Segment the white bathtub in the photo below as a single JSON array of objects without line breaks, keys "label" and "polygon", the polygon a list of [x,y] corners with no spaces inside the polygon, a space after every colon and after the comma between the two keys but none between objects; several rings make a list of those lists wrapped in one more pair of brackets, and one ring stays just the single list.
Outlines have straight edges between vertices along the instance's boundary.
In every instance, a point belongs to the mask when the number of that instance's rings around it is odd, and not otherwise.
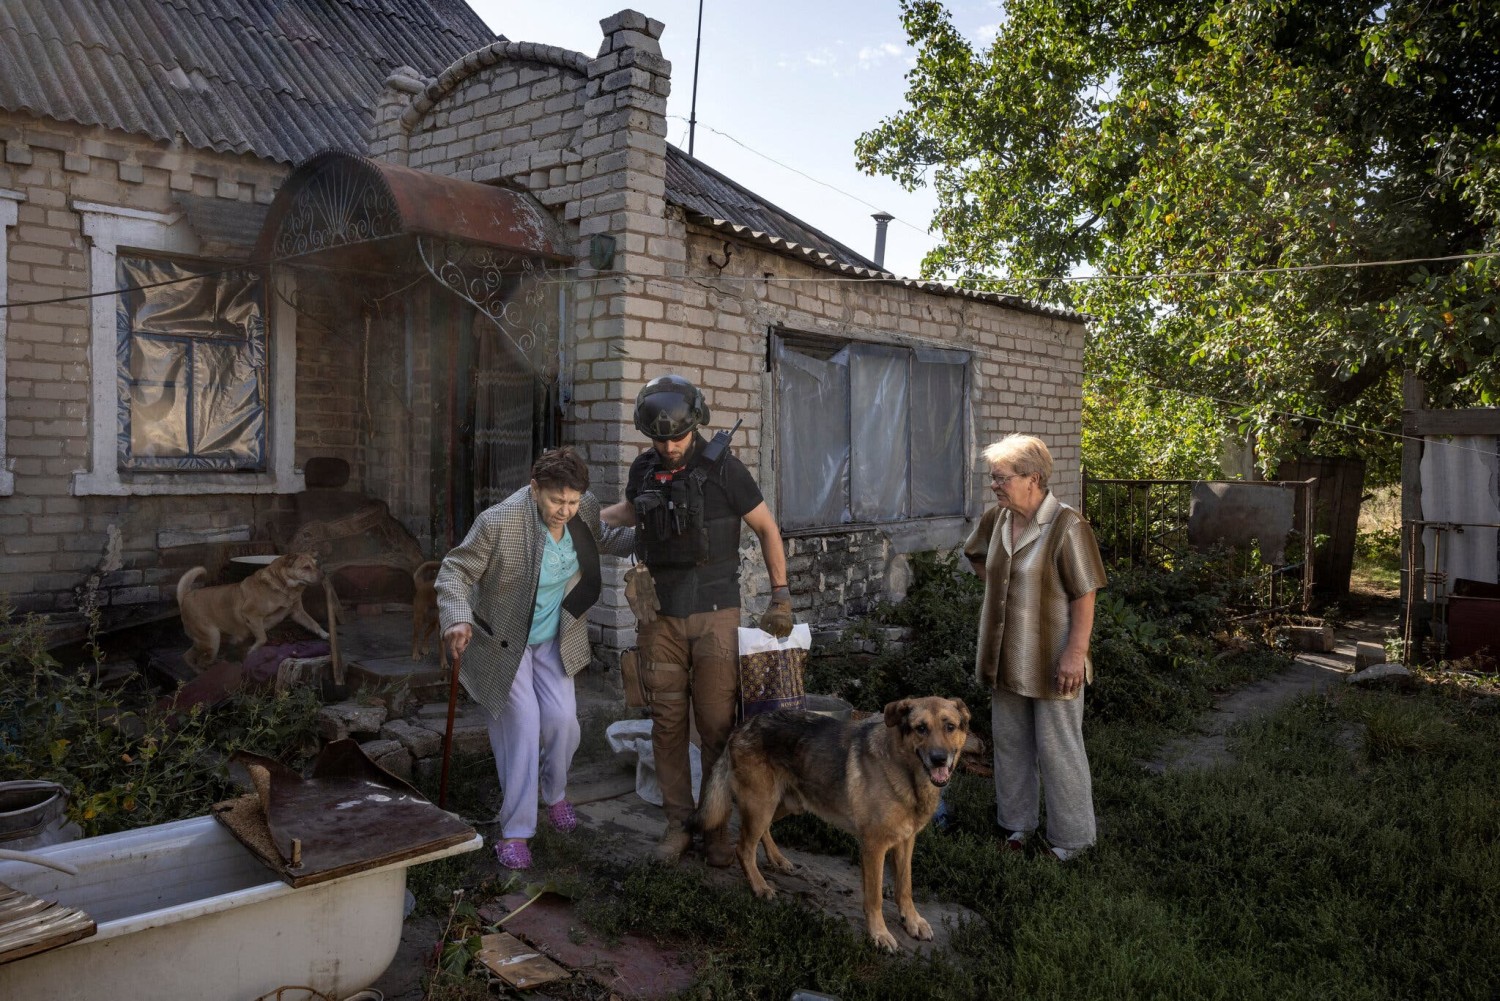
[{"label": "white bathtub", "polygon": [[[98,924],[97,934],[66,946],[0,966],[0,1001],[136,1001],[250,1001],[284,986],[306,986],[342,1000],[372,984],[388,967],[400,944],[406,867],[481,847],[481,837],[442,850],[301,889],[286,885],[212,817],[202,817],[40,849],[36,853],[77,865],[78,876],[20,862],[0,863],[0,883],[86,911]],[[287,992],[287,998],[302,1000],[306,992]]]}]

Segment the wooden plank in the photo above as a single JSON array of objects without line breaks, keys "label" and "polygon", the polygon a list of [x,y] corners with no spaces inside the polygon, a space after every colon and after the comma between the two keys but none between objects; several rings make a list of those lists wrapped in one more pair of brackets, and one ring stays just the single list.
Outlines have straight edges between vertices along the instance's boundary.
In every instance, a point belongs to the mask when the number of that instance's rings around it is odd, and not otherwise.
[{"label": "wooden plank", "polygon": [[1403,410],[1403,430],[1405,434],[1425,437],[1441,435],[1500,435],[1500,408],[1475,408],[1464,410],[1435,410],[1419,409]]},{"label": "wooden plank", "polygon": [[544,955],[508,933],[490,933],[481,937],[481,948],[476,957],[486,969],[516,989],[526,989],[569,977],[569,972]]},{"label": "wooden plank", "polygon": [[94,934],[96,930],[95,920],[83,911],[35,897],[0,882],[0,965],[55,948]]}]

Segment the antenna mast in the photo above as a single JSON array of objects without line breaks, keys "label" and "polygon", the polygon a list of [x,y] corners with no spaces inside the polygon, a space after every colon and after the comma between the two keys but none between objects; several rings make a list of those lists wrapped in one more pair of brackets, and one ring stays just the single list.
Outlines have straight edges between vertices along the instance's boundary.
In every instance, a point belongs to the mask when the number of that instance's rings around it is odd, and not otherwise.
[{"label": "antenna mast", "polygon": [[688,149],[689,156],[693,155],[696,123],[696,99],[698,84],[699,57],[701,49],[703,0],[699,0],[697,34],[695,40],[695,49],[693,78],[689,124]]}]

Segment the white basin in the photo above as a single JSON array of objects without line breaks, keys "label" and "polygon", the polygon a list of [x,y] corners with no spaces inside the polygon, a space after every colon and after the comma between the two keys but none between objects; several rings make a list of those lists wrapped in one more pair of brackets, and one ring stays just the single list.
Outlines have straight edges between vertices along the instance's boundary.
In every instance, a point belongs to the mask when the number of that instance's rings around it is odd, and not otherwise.
[{"label": "white basin", "polygon": [[220,823],[206,816],[39,849],[35,853],[78,866],[78,876],[19,862],[0,863],[0,884],[86,911],[98,924],[96,936],[0,966],[0,999],[33,1001],[103,999],[118,1001],[251,1001],[284,986],[305,986],[342,1000],[376,981],[394,958],[401,937],[406,867],[479,848],[483,838],[297,890],[280,880]]}]

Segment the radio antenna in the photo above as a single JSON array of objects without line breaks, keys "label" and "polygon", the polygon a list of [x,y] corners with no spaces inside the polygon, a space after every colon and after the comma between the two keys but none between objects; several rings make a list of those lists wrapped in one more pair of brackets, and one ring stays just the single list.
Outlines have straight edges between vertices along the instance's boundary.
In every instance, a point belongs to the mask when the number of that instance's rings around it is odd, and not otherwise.
[{"label": "radio antenna", "polygon": [[694,68],[689,123],[688,152],[691,157],[694,151],[695,128],[696,124],[696,100],[698,85],[699,58],[701,49],[703,0],[699,0],[697,32],[695,43]]}]

